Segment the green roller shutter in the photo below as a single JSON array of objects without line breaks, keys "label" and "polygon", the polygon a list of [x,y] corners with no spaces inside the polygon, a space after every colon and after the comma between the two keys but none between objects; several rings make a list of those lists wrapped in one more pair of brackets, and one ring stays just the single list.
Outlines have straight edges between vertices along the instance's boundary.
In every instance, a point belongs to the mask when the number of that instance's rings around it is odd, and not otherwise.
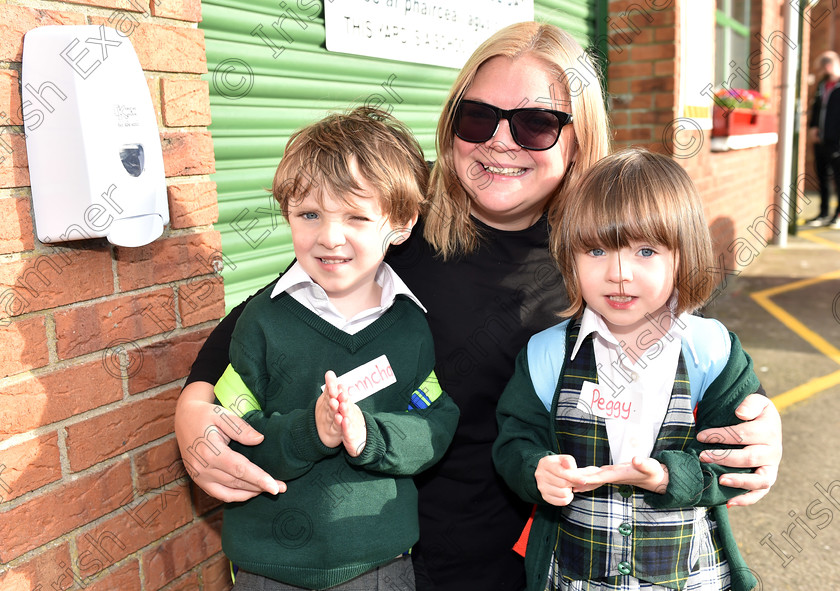
[{"label": "green roller shutter", "polygon": [[[323,1],[279,2],[275,0],[215,0],[202,2],[202,28],[205,33],[212,118],[211,131],[215,148],[216,172],[212,177],[218,186],[219,220],[216,226],[222,237],[226,306],[228,310],[275,277],[293,258],[290,236],[269,192],[274,172],[290,132],[334,110],[365,103],[390,110],[413,130],[429,161],[434,159],[434,132],[443,101],[457,73],[455,69],[326,52]],[[596,23],[603,21],[595,11],[605,0],[536,0],[535,19],[561,25],[586,46],[595,35]]]}]

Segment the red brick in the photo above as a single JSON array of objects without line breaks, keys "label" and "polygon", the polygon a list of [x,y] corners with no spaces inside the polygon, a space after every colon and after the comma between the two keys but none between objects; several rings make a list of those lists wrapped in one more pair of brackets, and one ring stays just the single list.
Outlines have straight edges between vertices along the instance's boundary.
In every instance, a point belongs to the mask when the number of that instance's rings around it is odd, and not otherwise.
[{"label": "red brick", "polygon": [[631,83],[631,91],[636,94],[661,92],[666,93],[673,94],[674,90],[674,81],[673,77],[668,77],[664,76],[662,77],[634,80]]},{"label": "red brick", "polygon": [[193,22],[201,22],[201,4],[200,0],[157,0],[151,2],[152,14],[155,16]]},{"label": "red brick", "polygon": [[103,296],[113,293],[113,275],[111,267],[111,254],[105,247],[99,250],[69,249],[60,248],[38,256],[31,256],[9,263],[0,263],[0,293],[9,295],[3,297],[5,301],[13,295],[20,300],[12,309],[5,305],[6,310],[18,314],[47,309]]},{"label": "red brick", "polygon": [[174,292],[170,287],[153,291],[119,297],[88,305],[74,307],[54,313],[57,352],[59,359],[66,359],[169,331],[175,329]]},{"label": "red brick", "polygon": [[654,30],[653,36],[653,40],[657,42],[661,42],[670,41],[672,42],[676,40],[676,29],[673,27],[662,27]]},{"label": "red brick", "polygon": [[219,320],[225,315],[224,294],[224,285],[221,275],[212,275],[199,278],[192,278],[183,285],[179,286],[179,309],[181,317],[182,326],[186,327],[195,325],[212,320]]},{"label": "red brick", "polygon": [[159,127],[163,127],[163,121],[161,101],[161,89],[160,91],[161,79],[158,77],[147,77],[147,83],[152,101],[154,112],[155,110],[156,120]]},{"label": "red brick", "polygon": [[[98,7],[109,8],[138,12],[146,12],[148,15],[148,9],[144,10],[142,6],[143,3],[137,0],[63,0],[69,4],[75,4]],[[149,0],[146,0],[147,5]]]},{"label": "red brick", "polygon": [[173,27],[141,22],[137,19],[123,19],[119,25],[106,17],[90,16],[91,24],[101,24],[114,27],[130,38],[143,70],[161,72],[192,73],[207,73],[204,32],[198,28]]},{"label": "red brick", "polygon": [[676,69],[677,64],[672,60],[667,60],[663,61],[658,61],[654,63],[654,76],[672,76],[677,77],[678,75]]},{"label": "red brick", "polygon": [[150,398],[128,402],[120,405],[113,410],[66,427],[68,457],[71,469],[75,471],[81,471],[100,462],[172,433],[174,429],[174,409],[181,388],[172,388]]},{"label": "red brick", "polygon": [[630,80],[619,80],[617,81],[609,81],[609,91],[612,96],[626,94],[630,92]]},{"label": "red brick", "polygon": [[635,125],[658,125],[660,126],[670,124],[674,119],[674,115],[672,111],[668,110],[652,110],[650,111],[646,111],[634,112],[632,115],[632,123]]},{"label": "red brick", "polygon": [[[31,591],[39,588],[45,591],[51,589],[68,589],[72,587],[63,586],[63,582],[70,583],[71,577],[64,572],[71,563],[68,543],[63,543],[52,548],[48,548],[25,561],[15,565],[4,572],[0,572],[0,589],[7,591]],[[58,584],[54,588],[53,583]]]},{"label": "red brick", "polygon": [[136,454],[134,458],[137,475],[137,491],[142,494],[154,489],[162,487],[178,479],[188,479],[187,473],[182,463],[176,439],[172,437],[166,441]]},{"label": "red brick", "polygon": [[209,132],[167,132],[161,134],[165,173],[167,177],[198,175],[206,175],[215,172],[215,161],[212,138]]},{"label": "red brick", "polygon": [[146,575],[146,584],[152,589],[158,589],[195,567],[221,550],[221,513],[217,513],[212,519],[199,521],[184,530],[153,549],[142,553],[143,570]]},{"label": "red brick", "polygon": [[25,371],[45,366],[49,363],[49,354],[44,316],[38,315],[12,322],[6,327],[0,329],[3,340],[3,346],[0,350],[0,377],[4,377]]},{"label": "red brick", "polygon": [[114,567],[106,569],[102,569],[93,574],[89,574],[85,579],[85,591],[141,591],[139,564],[139,560],[133,560],[118,567]]},{"label": "red brick", "polygon": [[28,165],[24,135],[19,133],[13,133],[4,128],[0,128],[0,188],[24,187],[30,185]]},{"label": "red brick", "polygon": [[610,80],[614,79],[631,78],[648,77],[652,75],[653,71],[653,64],[645,62],[631,62],[623,64],[610,64],[608,68],[608,77]]},{"label": "red brick", "polygon": [[641,45],[635,45],[631,51],[633,60],[637,61],[674,60],[676,55],[676,48],[675,44],[669,43],[659,43],[661,44]]},{"label": "red brick", "polygon": [[0,503],[5,502],[37,489],[61,478],[61,469],[57,433],[53,432],[26,441],[0,451]]},{"label": "red brick", "polygon": [[0,70],[0,126],[13,125],[22,125],[23,122],[22,117],[20,87],[20,79],[19,72],[15,70]]},{"label": "red brick", "polygon": [[61,12],[6,4],[0,7],[0,61],[20,62],[22,58],[23,37],[25,33],[34,28],[47,25],[80,25],[85,24],[84,14],[68,12]]},{"label": "red brick", "polygon": [[168,196],[170,216],[170,224],[173,229],[179,229],[212,224],[218,221],[218,200],[216,183],[212,181],[203,181],[193,183],[173,184],[168,187]]},{"label": "red brick", "polygon": [[631,141],[635,142],[642,141],[650,141],[652,136],[652,130],[647,127],[625,128],[616,130],[616,141]]},{"label": "red brick", "polygon": [[3,541],[0,551],[0,561],[7,562],[58,537],[98,518],[118,508],[131,494],[131,476],[129,463],[125,461],[55,488],[11,509],[0,513],[0,537]]},{"label": "red brick", "polygon": [[[14,197],[0,200],[0,254],[14,253],[34,249],[34,242],[33,224],[30,212],[30,199],[26,197]],[[2,146],[0,146],[0,153],[2,153]]]},{"label": "red brick", "polygon": [[210,259],[213,253],[221,249],[220,234],[214,230],[200,233],[160,239],[146,246],[134,248],[116,248],[117,270],[121,288],[125,291],[176,281],[195,276],[208,274],[206,261]]},{"label": "red brick", "polygon": [[189,333],[148,345],[137,351],[131,351],[128,355],[134,359],[142,357],[142,361],[136,374],[129,376],[129,392],[133,394],[175,381],[187,376],[197,353],[209,334],[209,329]]},{"label": "red brick", "polygon": [[229,591],[232,587],[232,582],[230,576],[230,565],[228,560],[224,555],[220,555],[207,563],[202,569],[202,577],[204,585],[204,591]]},{"label": "red brick", "polygon": [[208,126],[211,122],[209,94],[209,86],[207,81],[192,79],[187,80],[179,79],[163,79],[161,87],[161,99],[163,119],[166,126],[173,127],[200,126]]},{"label": "red brick", "polygon": [[[200,588],[200,581],[198,573],[194,572],[189,572],[188,574],[184,575],[179,579],[159,589],[162,591],[193,591]],[[150,589],[154,589],[152,586]]]},{"label": "red brick", "polygon": [[88,363],[69,366],[52,372],[32,377],[7,386],[0,393],[0,408],[4,409],[0,421],[0,437],[18,433],[23,433],[41,426],[50,424],[121,399],[123,395],[121,379],[116,378],[109,372],[113,370],[104,366],[100,359]]},{"label": "red brick", "polygon": [[[191,494],[192,502],[196,515],[204,515],[221,506],[223,503],[217,499],[209,495],[193,482],[191,482]],[[194,469],[196,467],[194,463],[193,465]]]},{"label": "red brick", "polygon": [[87,551],[97,555],[105,569],[144,547],[169,534],[191,521],[192,517],[187,486],[175,486],[167,490],[137,497],[125,504],[131,493],[121,494],[119,498],[123,508],[111,517],[82,533],[76,534],[75,539],[79,553]]}]

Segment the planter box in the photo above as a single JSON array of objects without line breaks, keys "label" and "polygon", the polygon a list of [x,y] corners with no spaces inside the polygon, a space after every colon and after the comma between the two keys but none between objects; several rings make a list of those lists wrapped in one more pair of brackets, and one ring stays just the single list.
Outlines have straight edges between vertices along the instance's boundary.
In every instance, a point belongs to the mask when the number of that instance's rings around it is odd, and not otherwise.
[{"label": "planter box", "polygon": [[771,111],[763,111],[748,109],[733,109],[729,110],[715,105],[713,111],[713,124],[712,137],[722,137],[740,135],[768,133],[775,133],[777,129],[778,116]]}]

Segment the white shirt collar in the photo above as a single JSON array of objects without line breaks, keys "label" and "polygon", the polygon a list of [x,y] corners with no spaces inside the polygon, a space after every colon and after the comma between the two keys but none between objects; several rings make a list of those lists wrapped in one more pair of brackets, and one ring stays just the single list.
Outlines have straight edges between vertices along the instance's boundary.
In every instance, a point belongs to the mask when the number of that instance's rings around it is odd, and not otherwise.
[{"label": "white shirt collar", "polygon": [[[278,280],[271,293],[272,298],[284,292],[296,292],[301,288],[308,302],[328,300],[327,295],[323,288],[312,280],[299,263],[295,262]],[[375,280],[382,288],[380,307],[383,311],[391,306],[398,295],[403,295],[408,297],[418,305],[425,314],[426,310],[419,300],[390,266],[386,263],[382,262],[375,275]]]},{"label": "white shirt collar", "polygon": [[[602,316],[587,306],[584,310],[581,320],[580,331],[571,354],[571,359],[574,359],[585,338],[591,333],[596,333],[603,339],[618,348],[620,344],[607,326]],[[699,363],[688,323],[683,318],[688,314],[684,313],[676,317],[672,317],[671,327],[664,334],[659,326],[651,321],[651,337],[657,340],[667,334],[672,336],[671,340],[685,340],[692,355],[695,364]]]}]

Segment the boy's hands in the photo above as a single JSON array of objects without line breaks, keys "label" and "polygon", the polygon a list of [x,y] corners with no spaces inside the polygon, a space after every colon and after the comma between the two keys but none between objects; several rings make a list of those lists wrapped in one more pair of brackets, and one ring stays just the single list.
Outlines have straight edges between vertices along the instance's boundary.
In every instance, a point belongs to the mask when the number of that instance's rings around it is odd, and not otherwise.
[{"label": "boy's hands", "polygon": [[338,413],[341,417],[342,441],[348,454],[352,457],[358,457],[362,452],[366,444],[366,435],[367,435],[365,418],[358,406],[354,403],[350,401],[346,394],[342,394],[338,400]]},{"label": "boy's hands", "polygon": [[316,401],[315,412],[316,427],[321,441],[327,447],[334,448],[341,444],[342,440],[341,417],[338,413],[338,397],[343,392],[343,388],[337,381],[336,375],[332,370],[325,373],[325,389]]},{"label": "boy's hands", "polygon": [[366,443],[366,425],[364,417],[358,406],[351,401],[344,388],[338,381],[334,371],[328,371],[325,375],[325,389],[316,402],[315,411],[316,425],[319,437],[324,445],[328,447],[336,447],[343,443],[349,455],[356,458],[363,450]]}]

